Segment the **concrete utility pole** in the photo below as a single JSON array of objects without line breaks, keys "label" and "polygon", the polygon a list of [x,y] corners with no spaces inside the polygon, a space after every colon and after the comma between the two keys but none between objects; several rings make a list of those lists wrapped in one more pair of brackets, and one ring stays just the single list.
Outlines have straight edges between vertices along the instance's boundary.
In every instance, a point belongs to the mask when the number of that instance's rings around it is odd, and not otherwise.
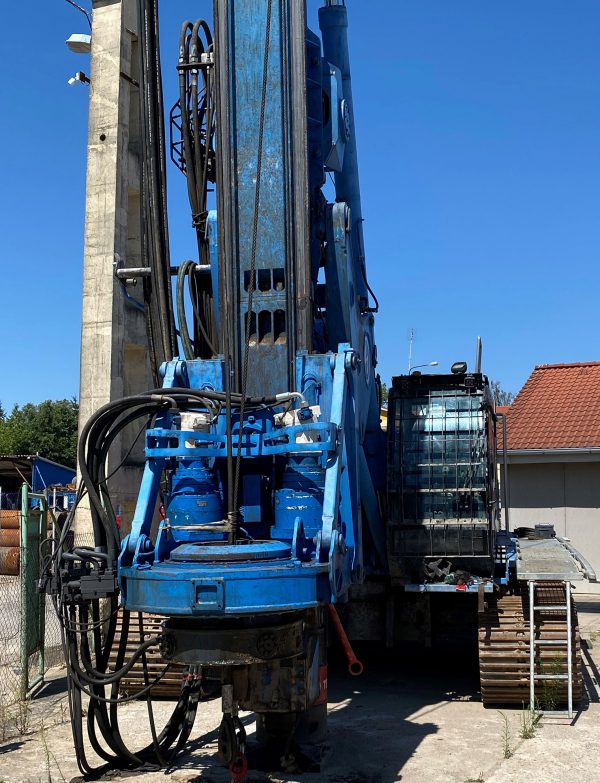
[{"label": "concrete utility pole", "polygon": [[[85,232],[80,392],[80,429],[94,411],[110,400],[149,388],[151,383],[144,314],[131,299],[142,300],[141,290],[124,288],[115,276],[115,262],[124,266],[141,266],[140,216],[139,106],[136,2],[132,0],[93,0],[93,12]],[[126,461],[124,467],[111,482],[111,495],[127,529],[131,520],[140,478],[143,442],[140,438],[140,443]],[[109,473],[125,456],[132,440],[132,434],[125,432],[110,452]],[[76,533],[78,537],[92,535],[89,515],[84,507],[76,519]]]}]

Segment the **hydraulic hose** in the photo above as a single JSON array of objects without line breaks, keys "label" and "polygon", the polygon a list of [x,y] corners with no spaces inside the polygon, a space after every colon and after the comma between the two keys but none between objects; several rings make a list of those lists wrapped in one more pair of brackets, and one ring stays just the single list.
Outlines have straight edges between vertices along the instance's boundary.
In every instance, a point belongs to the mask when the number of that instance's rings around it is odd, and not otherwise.
[{"label": "hydraulic hose", "polygon": [[[140,751],[129,750],[121,735],[118,722],[118,708],[120,704],[148,694],[166,672],[167,668],[152,681],[146,676],[143,691],[133,696],[119,697],[119,683],[141,657],[144,663],[146,651],[157,642],[157,636],[144,640],[129,659],[125,662],[129,617],[125,611],[115,670],[107,673],[109,653],[115,638],[117,598],[115,594],[111,599],[106,639],[101,638],[102,623],[98,600],[84,603],[78,607],[56,600],[55,605],[61,619],[63,646],[68,664],[68,688],[74,741],[80,769],[85,775],[97,775],[112,768],[132,768],[148,762],[163,764],[171,751],[176,754],[185,744],[190,734],[198,704],[200,681],[195,673],[183,683],[180,698],[161,734],[156,733],[151,715],[152,742]],[[77,558],[97,570],[114,568],[119,548],[120,538],[106,489],[106,460],[109,448],[119,433],[136,419],[147,418],[149,424],[152,418],[169,410],[207,409],[217,416],[229,398],[228,409],[237,408],[242,416],[242,410],[283,405],[296,400],[305,405],[305,398],[297,392],[285,392],[267,397],[244,397],[238,393],[175,387],[155,389],[108,403],[95,412],[83,428],[78,448],[81,483],[77,491],[76,504],[89,495],[95,539],[95,549],[76,547],[70,553],[63,553],[63,546],[74,517],[71,511],[50,555],[46,557],[44,568],[64,556]],[[87,732],[92,748],[105,763],[95,770],[87,760],[83,735],[82,693],[89,697]],[[94,662],[87,637],[88,631],[94,634]],[[92,624],[87,606],[91,606]]]},{"label": "hydraulic hose", "polygon": [[[212,167],[214,135],[214,109],[212,75],[212,65],[204,58],[213,52],[213,41],[209,25],[200,18],[193,24],[186,20],[180,30],[178,67],[179,77],[179,100],[177,106],[180,112],[181,144],[179,166],[186,176],[188,193],[193,225],[196,231],[199,259],[202,266],[209,263],[208,243],[206,231],[208,182],[214,180],[214,172]],[[189,281],[189,291],[194,317],[194,334],[193,343],[183,335],[187,328],[184,315],[178,305],[178,320],[184,353],[194,352],[187,358],[210,358],[218,353],[218,339],[215,326],[213,289],[210,277],[197,272],[195,267],[186,265]],[[182,284],[183,272],[177,284]]]},{"label": "hydraulic hose", "polygon": [[196,265],[194,261],[189,260],[183,262],[178,269],[176,289],[177,316],[184,355],[186,359],[194,359],[195,356],[188,329],[187,320],[185,311],[184,290],[186,278],[189,270]]},{"label": "hydraulic hose", "polygon": [[178,353],[171,293],[166,187],[165,148],[162,87],[158,33],[158,13],[157,0],[138,0],[140,64],[140,129],[142,156],[141,186],[142,200],[142,257],[151,270],[150,278],[144,281],[144,296],[147,309],[147,321],[153,370],[156,378],[161,364]]},{"label": "hydraulic hose", "polygon": [[[105,484],[105,465],[108,449],[118,434],[135,419],[157,413],[173,405],[181,407],[206,406],[210,411],[217,404],[227,403],[227,393],[210,390],[199,390],[177,387],[168,389],[153,389],[148,392],[108,403],[95,412],[83,428],[78,446],[78,460],[82,482],[89,497],[96,548],[107,555],[107,567],[114,567],[120,544],[120,536]],[[256,407],[280,405],[298,398],[304,405],[306,403],[302,395],[296,392],[286,392],[281,394],[262,397],[243,397],[239,394],[230,394],[230,404],[242,410]]]}]

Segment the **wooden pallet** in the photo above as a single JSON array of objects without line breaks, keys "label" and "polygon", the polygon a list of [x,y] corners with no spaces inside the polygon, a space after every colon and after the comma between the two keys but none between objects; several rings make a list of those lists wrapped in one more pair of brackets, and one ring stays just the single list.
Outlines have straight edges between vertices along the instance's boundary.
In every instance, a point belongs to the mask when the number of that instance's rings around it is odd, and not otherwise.
[{"label": "wooden pallet", "polygon": [[[170,668],[158,683],[151,689],[150,693],[153,698],[177,699],[180,694],[182,679],[187,671],[187,667],[181,664],[172,664]],[[125,696],[135,695],[146,687],[142,657],[140,657],[129,672],[120,681],[120,695]],[[148,677],[150,683],[165,670],[167,663],[160,653],[158,647],[152,647],[146,653]],[[130,618],[125,657],[126,662],[142,642],[137,613],[131,613]],[[150,614],[143,614],[143,636],[144,640],[161,633],[164,617]],[[114,671],[121,637],[123,618],[123,610],[119,608],[115,637],[109,660],[109,668]]]}]

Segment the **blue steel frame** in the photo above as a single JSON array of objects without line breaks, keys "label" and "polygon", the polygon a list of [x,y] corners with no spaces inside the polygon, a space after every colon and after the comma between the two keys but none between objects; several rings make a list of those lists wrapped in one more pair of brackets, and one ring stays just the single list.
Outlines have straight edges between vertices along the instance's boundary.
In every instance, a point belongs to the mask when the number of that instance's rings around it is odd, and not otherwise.
[{"label": "blue steel frame", "polygon": [[[124,605],[128,608],[173,615],[216,616],[305,609],[343,596],[351,582],[362,579],[361,534],[361,507],[365,507],[371,528],[380,523],[373,486],[361,499],[360,487],[370,483],[368,474],[355,483],[350,480],[349,462],[357,457],[349,449],[357,445],[346,433],[344,423],[352,420],[353,411],[348,404],[350,383],[360,374],[360,364],[349,345],[342,345],[336,354],[302,356],[298,362],[298,370],[303,376],[299,384],[309,394],[311,389],[320,388],[330,392],[330,405],[322,405],[328,419],[324,421],[276,428],[268,418],[254,424],[245,420],[242,436],[242,457],[247,460],[276,455],[317,455],[325,474],[321,527],[312,548],[304,535],[304,521],[299,511],[287,556],[269,560],[269,543],[264,544],[265,556],[225,565],[217,562],[186,562],[170,560],[170,554],[181,541],[174,540],[167,518],[160,522],[156,543],[151,541],[150,533],[163,473],[171,460],[190,458],[208,460],[225,457],[226,438],[223,432],[202,433],[175,429],[171,421],[147,431],[146,450],[147,460],[131,532],[124,540],[119,561],[119,575]],[[182,380],[203,371],[205,362],[178,362],[165,366],[165,387],[182,384]],[[235,453],[240,432],[239,424],[233,434],[233,449]],[[224,428],[223,414],[213,429]],[[195,542],[206,540],[199,531]],[[307,440],[306,435],[317,436],[319,440]]]},{"label": "blue steel frame", "polygon": [[[343,4],[320,8],[319,20],[325,58],[318,37],[308,30],[302,55],[307,88],[304,120],[307,148],[296,137],[300,110],[291,98],[299,60],[293,63],[297,37],[286,26],[299,18],[297,0],[273,0],[262,189],[253,307],[258,321],[280,318],[285,332],[261,343],[259,332],[251,349],[252,376],[248,393],[256,396],[299,390],[315,414],[305,422],[296,408],[297,420],[288,426],[276,421],[274,409],[246,414],[242,422],[234,418],[232,442],[234,456],[240,441],[249,506],[242,510],[253,524],[261,515],[261,474],[266,459],[288,464],[290,474],[280,499],[271,488],[270,501],[286,503],[284,511],[270,509],[276,519],[263,543],[255,542],[251,555],[240,561],[238,545],[228,545],[218,533],[220,521],[194,518],[194,509],[211,507],[208,494],[187,495],[190,525],[171,525],[168,489],[156,540],[150,537],[165,474],[170,482],[178,466],[184,465],[183,484],[200,475],[199,487],[204,487],[223,465],[228,448],[224,412],[204,431],[183,431],[177,419],[167,414],[146,435],[147,460],[130,534],[123,540],[118,569],[123,602],[128,609],[191,617],[241,616],[304,609],[344,598],[351,583],[363,580],[366,568],[385,569],[385,535],[377,500],[377,489],[383,486],[382,444],[375,367],[374,312],[368,306],[355,133],[347,46],[347,11]],[[208,215],[207,232],[218,330],[232,317],[238,356],[246,338],[244,328],[250,298],[248,296],[250,240],[255,193],[258,112],[265,31],[265,0],[219,1],[221,29],[226,30],[229,106],[236,107],[220,131],[226,133],[234,167],[227,159],[226,188],[230,188],[234,205],[227,220],[234,237],[221,235],[216,211]],[[164,387],[224,390],[226,363],[222,355],[211,360],[182,361],[177,358],[163,367]],[[306,282],[319,303],[308,342],[317,353],[302,347],[306,343],[306,301],[298,312],[298,292],[306,290]],[[309,222],[308,256],[290,233],[290,220]],[[335,174],[336,204],[327,205],[321,190],[328,170]],[[238,241],[233,269],[224,264],[221,243]],[[311,206],[310,219],[297,211],[302,187]],[[234,304],[226,314],[220,302],[227,290]],[[270,534],[285,538],[274,554]],[[366,557],[363,550],[366,535],[374,545]],[[223,490],[216,478],[210,499]],[[319,281],[319,268],[324,267],[325,285]],[[298,163],[303,154],[308,157],[304,169]],[[277,525],[280,512],[286,523]]]}]

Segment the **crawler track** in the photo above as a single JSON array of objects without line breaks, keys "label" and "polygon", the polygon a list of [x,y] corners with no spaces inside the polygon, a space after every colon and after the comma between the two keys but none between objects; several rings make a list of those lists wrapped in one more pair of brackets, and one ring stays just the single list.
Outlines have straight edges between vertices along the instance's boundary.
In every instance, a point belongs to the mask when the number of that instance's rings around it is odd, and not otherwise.
[{"label": "crawler track", "polygon": [[[529,616],[529,601],[526,588],[520,593],[489,597],[486,611],[479,616],[479,650],[481,695],[484,705],[516,703],[528,705],[530,701]],[[558,640],[566,639],[566,610],[537,610],[535,614],[535,639],[558,642],[536,646],[536,674],[567,674],[567,647]],[[551,709],[567,702],[567,680],[541,680],[536,683],[536,698],[542,708]],[[573,703],[577,704],[581,699],[582,685],[580,639],[576,608],[572,599],[570,635],[573,659]],[[536,588],[536,605],[565,605],[565,589],[563,583],[551,582]]]}]

